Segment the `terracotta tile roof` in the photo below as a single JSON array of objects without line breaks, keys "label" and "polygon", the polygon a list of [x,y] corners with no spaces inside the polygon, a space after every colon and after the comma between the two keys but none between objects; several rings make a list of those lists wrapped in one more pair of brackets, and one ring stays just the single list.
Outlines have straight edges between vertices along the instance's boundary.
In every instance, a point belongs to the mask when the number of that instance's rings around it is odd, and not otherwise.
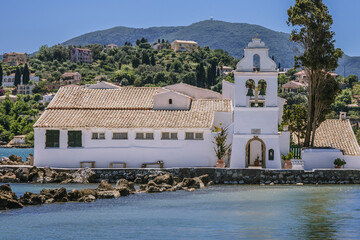
[{"label": "terracotta tile roof", "polygon": [[152,88],[144,87],[140,88],[132,87],[124,87],[119,89],[95,89],[73,88],[61,88],[49,105],[47,109],[35,124],[34,127],[69,128],[94,127],[105,128],[210,128],[212,124],[215,111],[222,112],[232,112],[231,100],[216,99],[194,100],[192,102],[190,110],[153,110],[153,96],[158,92],[156,87]]},{"label": "terracotta tile roof", "polygon": [[[339,149],[343,151],[345,155],[360,155],[360,148],[353,131],[349,120],[328,119],[321,123],[319,127],[316,131],[314,143],[314,147],[331,147]],[[296,144],[297,140],[296,137],[293,138]]]},{"label": "terracotta tile roof", "polygon": [[194,41],[180,40],[175,40],[172,42],[187,44],[198,44],[198,43]]}]

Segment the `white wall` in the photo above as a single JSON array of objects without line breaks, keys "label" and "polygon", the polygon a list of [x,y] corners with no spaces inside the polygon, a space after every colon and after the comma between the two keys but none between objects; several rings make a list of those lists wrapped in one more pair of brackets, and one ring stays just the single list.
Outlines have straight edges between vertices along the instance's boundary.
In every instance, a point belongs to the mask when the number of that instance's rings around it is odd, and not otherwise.
[{"label": "white wall", "polygon": [[[164,92],[154,95],[154,104],[153,108],[157,110],[161,109],[170,110],[178,109],[179,110],[186,110],[190,109],[191,100],[190,97],[185,96],[181,94],[176,93],[172,91],[167,91],[169,92]],[[169,99],[171,99],[173,104],[169,104]]]},{"label": "white wall", "polygon": [[230,82],[223,80],[222,83],[222,98],[225,99],[231,99],[233,107],[234,105],[234,84]]},{"label": "white wall", "polygon": [[289,153],[290,149],[290,132],[288,131],[282,131],[279,137],[280,153],[286,155]]},{"label": "white wall", "polygon": [[[185,131],[194,131],[194,129],[180,129],[176,130],[172,129],[155,130],[149,129],[109,129],[105,130],[106,140],[91,140],[91,132],[104,132],[104,129],[91,129],[83,130],[82,141],[83,147],[79,148],[67,148],[67,129],[60,130],[60,148],[45,148],[45,129],[39,128],[35,128],[35,140],[34,161],[36,166],[65,167],[72,167],[76,168],[80,166],[80,162],[85,161],[95,161],[95,167],[106,168],[112,162],[126,162],[128,168],[140,168],[142,163],[155,162],[160,160],[164,161],[164,167],[210,167],[215,166],[217,159],[213,147],[213,133],[208,129],[195,129],[204,133],[204,140],[184,140],[185,135]],[[154,140],[135,140],[135,132],[154,132]],[[160,140],[162,131],[178,132],[178,140]],[[128,132],[129,140],[112,140],[112,132],[121,132],[122,130]]]},{"label": "white wall", "polygon": [[250,134],[252,129],[261,129],[261,134],[278,134],[278,107],[268,108],[259,107],[257,108],[234,108],[234,133],[241,133]]},{"label": "white wall", "polygon": [[[265,145],[265,157],[266,161],[265,166],[269,169],[281,169],[280,151],[279,144],[279,135],[258,135],[259,139],[263,141]],[[246,145],[248,141],[254,137],[254,135],[245,135],[233,134],[232,152],[231,157],[230,168],[246,168]],[[270,148],[274,150],[274,160],[269,160],[268,152]]]}]

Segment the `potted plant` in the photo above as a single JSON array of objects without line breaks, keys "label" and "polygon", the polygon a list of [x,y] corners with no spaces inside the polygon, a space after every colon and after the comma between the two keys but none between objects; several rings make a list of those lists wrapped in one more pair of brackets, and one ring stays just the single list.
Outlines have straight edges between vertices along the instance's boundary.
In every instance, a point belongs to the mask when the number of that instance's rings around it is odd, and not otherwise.
[{"label": "potted plant", "polygon": [[294,155],[292,151],[290,151],[286,156],[282,154],[281,155],[281,159],[284,160],[285,164],[284,162],[284,169],[292,169],[292,165],[291,160],[292,159]]},{"label": "potted plant", "polygon": [[218,159],[217,164],[216,162],[216,167],[220,168],[224,168],[225,166],[225,164],[223,160],[224,156],[226,155],[229,150],[231,146],[231,144],[227,144],[227,135],[228,137],[227,128],[225,127],[221,127],[222,124],[220,122],[220,127],[215,127],[216,136],[215,137],[213,142],[215,145],[214,150]]},{"label": "potted plant", "polygon": [[254,162],[254,166],[259,166],[259,156],[257,156]]},{"label": "potted plant", "polygon": [[335,168],[340,168],[347,163],[346,162],[346,161],[339,158],[336,158],[334,161]]}]

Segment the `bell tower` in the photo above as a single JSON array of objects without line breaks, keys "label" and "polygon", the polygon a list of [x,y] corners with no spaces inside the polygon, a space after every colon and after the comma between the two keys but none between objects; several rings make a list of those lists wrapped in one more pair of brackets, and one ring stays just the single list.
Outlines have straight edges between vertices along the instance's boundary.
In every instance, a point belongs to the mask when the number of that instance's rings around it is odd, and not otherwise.
[{"label": "bell tower", "polygon": [[277,93],[278,87],[276,63],[269,57],[269,50],[261,40],[262,39],[255,37],[244,50],[244,58],[238,62],[235,74],[234,103],[234,127],[232,151],[230,168],[258,167],[267,168],[281,168],[278,126],[278,114],[279,110]]}]

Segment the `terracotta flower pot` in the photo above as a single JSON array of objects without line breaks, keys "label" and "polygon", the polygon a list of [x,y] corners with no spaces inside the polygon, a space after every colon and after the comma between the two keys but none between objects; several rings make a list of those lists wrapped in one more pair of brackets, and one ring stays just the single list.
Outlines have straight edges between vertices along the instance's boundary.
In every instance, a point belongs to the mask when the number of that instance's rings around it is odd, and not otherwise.
[{"label": "terracotta flower pot", "polygon": [[255,160],[254,162],[254,166],[259,166],[259,161]]},{"label": "terracotta flower pot", "polygon": [[292,169],[292,165],[291,160],[285,160],[284,167],[284,169]]},{"label": "terracotta flower pot", "polygon": [[335,168],[339,169],[343,166],[335,166]]},{"label": "terracotta flower pot", "polygon": [[218,159],[217,163],[216,164],[216,168],[225,168],[225,164],[223,160],[222,159]]}]

